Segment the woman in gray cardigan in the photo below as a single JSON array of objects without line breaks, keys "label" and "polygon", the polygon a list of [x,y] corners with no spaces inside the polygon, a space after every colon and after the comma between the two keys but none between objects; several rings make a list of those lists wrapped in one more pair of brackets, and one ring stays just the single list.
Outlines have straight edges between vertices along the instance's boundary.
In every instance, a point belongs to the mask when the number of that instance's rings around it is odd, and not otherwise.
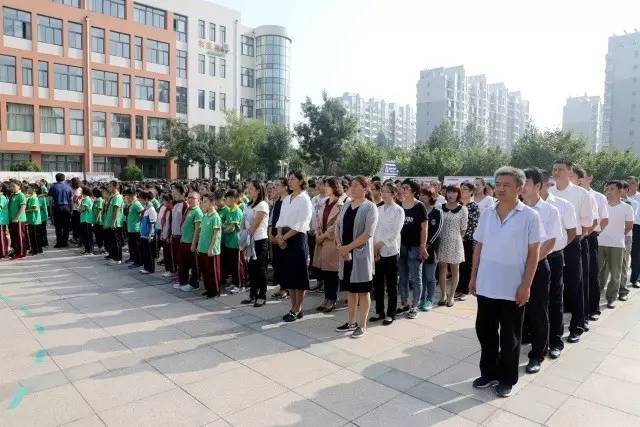
[{"label": "woman in gray cardigan", "polygon": [[[336,240],[339,258],[339,276],[348,291],[348,322],[335,329],[339,332],[346,332],[353,331],[351,337],[360,339],[366,332],[367,318],[371,302],[370,295],[373,284],[374,263],[373,248],[373,238],[378,218],[378,212],[375,204],[366,199],[367,181],[365,177],[359,176],[353,179],[350,186],[351,201],[345,204],[340,213],[336,228]],[[360,310],[359,325],[355,320],[357,306]]]}]

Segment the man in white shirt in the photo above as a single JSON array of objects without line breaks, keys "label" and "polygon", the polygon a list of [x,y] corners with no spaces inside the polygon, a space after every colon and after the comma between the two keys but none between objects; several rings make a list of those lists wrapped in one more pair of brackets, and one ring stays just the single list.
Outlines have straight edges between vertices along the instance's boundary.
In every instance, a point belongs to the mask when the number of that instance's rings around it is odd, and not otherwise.
[{"label": "man in white shirt", "polygon": [[[637,210],[634,219],[632,238],[631,259],[631,271],[630,282],[634,288],[638,288],[638,282],[640,279],[640,210]],[[634,200],[640,204],[640,194],[638,191],[638,178],[633,175],[626,179],[629,186],[628,193],[628,198]]]},{"label": "man in white shirt", "polygon": [[[629,290],[627,286],[629,282],[629,270],[632,246],[632,239],[633,230],[625,234],[625,249],[621,271],[619,298],[622,302],[628,299]],[[623,189],[621,201],[632,207],[634,214],[634,225],[635,223],[635,219],[640,209],[640,204],[633,198],[628,197],[629,189],[629,185],[627,181],[622,181]],[[640,287],[637,283],[632,285],[634,287]]]},{"label": "man in white shirt", "polygon": [[469,292],[477,296],[478,307],[476,321],[476,332],[481,346],[480,369],[482,375],[473,382],[474,388],[487,388],[497,383],[496,392],[501,398],[512,395],[512,388],[517,382],[524,307],[530,297],[530,291],[538,262],[540,244],[545,236],[539,214],[518,200],[525,181],[523,170],[510,167],[502,167],[496,171],[496,195],[498,202],[482,214],[474,235],[475,244]]},{"label": "man in white shirt", "polygon": [[583,286],[588,286],[588,281],[584,281],[583,270],[588,272],[588,242],[586,238],[590,233],[593,225],[593,214],[590,197],[587,191],[580,187],[571,183],[570,178],[572,171],[572,162],[565,160],[559,160],[554,163],[552,172],[556,185],[548,190],[552,195],[567,199],[574,207],[578,224],[576,231],[577,238],[575,242],[570,242],[564,250],[565,268],[563,276],[564,284],[564,299],[565,305],[571,313],[571,319],[569,327],[570,334],[567,341],[571,343],[577,343],[586,328],[585,319],[584,295]]},{"label": "man in white shirt", "polygon": [[486,184],[484,179],[479,177],[474,179],[474,201],[478,206],[480,213],[481,213],[489,207],[495,203],[495,198],[486,195]]}]

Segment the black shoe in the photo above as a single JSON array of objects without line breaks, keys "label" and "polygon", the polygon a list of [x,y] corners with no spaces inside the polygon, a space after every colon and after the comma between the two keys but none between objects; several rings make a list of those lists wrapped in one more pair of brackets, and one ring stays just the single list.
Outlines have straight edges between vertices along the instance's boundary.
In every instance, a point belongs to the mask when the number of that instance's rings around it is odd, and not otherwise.
[{"label": "black shoe", "polygon": [[600,315],[600,313],[595,313],[590,315],[589,316],[589,321],[597,321],[599,319]]},{"label": "black shoe", "polygon": [[571,332],[573,333],[570,333],[567,339],[567,342],[571,343],[575,343],[579,342],[581,337],[580,336],[579,334],[575,333]]},{"label": "black shoe", "polygon": [[621,301],[627,301],[628,299],[628,295],[622,295],[617,298]]},{"label": "black shoe", "polygon": [[490,379],[482,376],[477,378],[473,381],[472,386],[477,389],[485,389],[487,388],[498,384],[497,380]]},{"label": "black shoe", "polygon": [[607,308],[612,309],[616,308],[615,301],[611,300],[613,301],[608,301],[607,304]]},{"label": "black shoe", "polygon": [[504,398],[511,396],[512,392],[512,386],[504,383],[501,383],[497,385],[496,389],[496,393],[499,397]]},{"label": "black shoe", "polygon": [[370,322],[377,322],[384,319],[384,316],[378,315],[374,315],[376,316],[371,316],[369,319]]},{"label": "black shoe", "polygon": [[382,325],[386,326],[390,325],[394,322],[394,318],[392,317],[388,317],[383,320]]},{"label": "black shoe", "polygon": [[396,310],[396,313],[403,313],[409,311],[409,308],[411,308],[407,305],[403,306],[402,306]]},{"label": "black shoe", "polygon": [[61,248],[62,246],[56,243],[54,246],[54,248]]},{"label": "black shoe", "polygon": [[283,316],[283,320],[286,322],[292,322],[296,320],[297,320],[297,318],[295,314],[290,311],[291,312],[289,312]]},{"label": "black shoe", "polygon": [[252,299],[245,299],[241,301],[241,304],[245,304],[245,305],[249,304],[253,304],[254,302],[254,300]]},{"label": "black shoe", "polygon": [[634,288],[640,288],[640,285],[636,282],[635,282],[630,285]]},{"label": "black shoe", "polygon": [[534,374],[539,372],[541,368],[541,365],[539,361],[533,360],[529,360],[529,362],[526,367],[526,372],[529,374]]},{"label": "black shoe", "polygon": [[582,327],[584,333],[589,332],[590,330],[590,328],[586,322]]},{"label": "black shoe", "polygon": [[351,332],[356,330],[358,326],[357,323],[349,324],[348,322],[338,327],[335,328],[336,332]]},{"label": "black shoe", "polygon": [[255,303],[252,305],[256,308],[264,306],[266,303],[266,299],[262,299],[262,302],[259,302],[259,299],[256,299]]},{"label": "black shoe", "polygon": [[556,359],[560,357],[561,353],[562,350],[558,348],[550,348],[549,351],[549,357],[552,359]]},{"label": "black shoe", "polygon": [[298,319],[302,319],[304,315],[302,310],[301,310],[296,314],[296,318]]}]

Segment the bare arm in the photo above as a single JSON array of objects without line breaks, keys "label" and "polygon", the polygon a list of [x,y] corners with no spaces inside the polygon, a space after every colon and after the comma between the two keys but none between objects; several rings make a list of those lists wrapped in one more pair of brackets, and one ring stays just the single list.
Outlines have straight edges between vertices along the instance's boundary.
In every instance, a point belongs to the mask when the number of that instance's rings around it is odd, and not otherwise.
[{"label": "bare arm", "polygon": [[469,290],[471,294],[476,295],[476,283],[477,275],[482,248],[482,243],[476,242],[474,246],[473,254],[472,259],[472,266],[471,277],[469,285]]},{"label": "bare arm", "polygon": [[119,206],[114,206],[113,219],[113,221],[111,225],[111,229],[116,228],[116,224],[118,216],[119,216],[120,208]]},{"label": "bare arm", "polygon": [[633,229],[633,221],[625,221],[625,235],[632,231]]},{"label": "bare arm", "polygon": [[544,259],[553,249],[554,248],[556,239],[552,237],[552,239],[547,240],[541,245],[540,250],[539,259]]},{"label": "bare arm", "polygon": [[194,235],[193,242],[192,240],[191,247],[191,251],[194,252],[197,247],[200,235],[201,225],[202,224],[198,221],[199,222],[195,222]]},{"label": "bare arm", "polygon": [[252,237],[254,235],[258,227],[266,217],[266,213],[261,211],[260,211],[256,213],[253,223],[249,229],[249,233]]},{"label": "bare arm", "polygon": [[536,242],[528,245],[528,252],[522,282],[516,293],[516,303],[519,307],[523,307],[528,302],[530,294],[530,290],[539,259],[540,249],[540,243]]},{"label": "bare arm", "polygon": [[608,218],[604,218],[600,220],[600,225],[601,233],[608,225]]},{"label": "bare arm", "polygon": [[571,243],[575,238],[577,233],[576,228],[572,228],[570,229],[566,229],[567,235],[567,244]]}]

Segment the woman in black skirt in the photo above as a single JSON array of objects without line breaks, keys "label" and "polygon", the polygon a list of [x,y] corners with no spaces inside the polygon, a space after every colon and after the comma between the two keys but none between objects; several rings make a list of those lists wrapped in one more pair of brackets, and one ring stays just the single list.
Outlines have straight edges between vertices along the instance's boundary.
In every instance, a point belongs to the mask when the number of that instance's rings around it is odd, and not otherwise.
[{"label": "woman in black skirt", "polygon": [[282,205],[282,202],[289,193],[287,178],[279,178],[276,182],[274,192],[275,201],[272,208],[270,228],[270,236],[272,253],[273,281],[273,285],[280,285],[280,289],[272,295],[274,299],[284,299],[288,297],[286,290],[282,285],[283,283],[282,279],[285,261],[284,255],[278,244],[276,243],[275,238],[277,235],[277,229],[276,225],[280,217]]},{"label": "woman in black skirt", "polygon": [[282,319],[288,323],[303,317],[302,307],[305,291],[309,289],[309,277],[307,264],[309,253],[307,238],[307,231],[309,230],[312,212],[312,207],[310,199],[306,191],[307,182],[303,173],[298,171],[288,174],[288,186],[291,193],[283,199],[279,218],[276,224],[277,232],[274,241],[284,253],[281,254],[286,262],[282,272],[282,287],[289,291],[291,302],[291,310]]}]

